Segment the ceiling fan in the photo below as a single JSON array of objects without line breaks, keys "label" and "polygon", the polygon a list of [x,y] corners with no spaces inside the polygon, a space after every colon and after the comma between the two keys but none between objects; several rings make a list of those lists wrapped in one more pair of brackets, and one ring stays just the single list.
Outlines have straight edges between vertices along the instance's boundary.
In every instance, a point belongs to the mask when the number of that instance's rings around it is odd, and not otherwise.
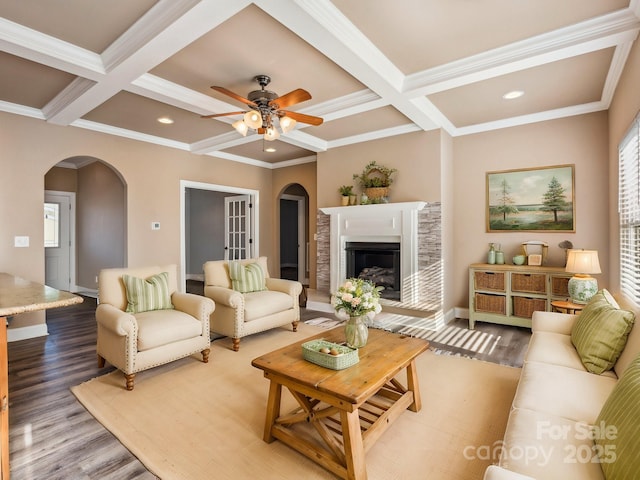
[{"label": "ceiling fan", "polygon": [[257,75],[252,79],[260,84],[261,89],[252,91],[245,98],[223,87],[213,85],[211,88],[249,106],[250,110],[232,112],[202,116],[202,118],[213,118],[223,116],[244,114],[243,119],[236,121],[231,125],[245,137],[250,127],[260,134],[264,134],[264,139],[269,141],[276,140],[280,135],[276,127],[276,122],[280,127],[282,132],[286,133],[294,128],[298,121],[316,126],[323,124],[323,118],[285,110],[284,108],[312,99],[311,95],[303,89],[297,89],[279,97],[275,92],[264,89],[272,79],[266,75]]}]

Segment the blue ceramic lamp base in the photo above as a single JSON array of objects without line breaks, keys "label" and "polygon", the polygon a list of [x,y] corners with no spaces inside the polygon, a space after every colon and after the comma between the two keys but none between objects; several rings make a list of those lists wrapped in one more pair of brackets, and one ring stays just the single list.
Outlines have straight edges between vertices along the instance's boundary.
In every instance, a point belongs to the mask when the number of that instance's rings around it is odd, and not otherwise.
[{"label": "blue ceramic lamp base", "polygon": [[589,275],[576,274],[568,281],[568,289],[571,302],[577,304],[586,304],[597,293],[598,289],[597,280]]}]

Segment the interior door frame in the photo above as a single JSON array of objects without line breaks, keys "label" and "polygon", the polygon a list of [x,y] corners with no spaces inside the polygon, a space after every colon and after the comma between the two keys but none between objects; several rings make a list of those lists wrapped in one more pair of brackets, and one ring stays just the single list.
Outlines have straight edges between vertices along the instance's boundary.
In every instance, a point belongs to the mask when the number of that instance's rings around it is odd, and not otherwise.
[{"label": "interior door frame", "polygon": [[[306,200],[304,196],[287,194],[282,194],[280,197],[281,200],[297,201],[298,231],[298,281],[306,284],[308,281],[306,274],[308,262],[306,235]],[[280,221],[282,221],[282,216],[280,216]]]},{"label": "interior door frame", "polygon": [[180,252],[181,264],[179,269],[180,273],[180,278],[179,287],[182,292],[186,292],[186,219],[185,215],[186,197],[186,193],[187,189],[196,189],[213,191],[233,194],[248,195],[252,198],[253,212],[251,221],[252,237],[253,238],[252,251],[253,256],[257,257],[260,253],[259,244],[259,191],[257,190],[214,184],[184,180],[180,180]]},{"label": "interior door frame", "polygon": [[[69,264],[70,292],[76,292],[80,290],[76,284],[76,193],[74,192],[51,190],[45,190],[43,204],[47,202],[48,195],[64,196],[69,198],[70,209],[69,210],[69,244],[67,247],[69,250]],[[46,249],[43,245],[43,255],[46,255]]]}]

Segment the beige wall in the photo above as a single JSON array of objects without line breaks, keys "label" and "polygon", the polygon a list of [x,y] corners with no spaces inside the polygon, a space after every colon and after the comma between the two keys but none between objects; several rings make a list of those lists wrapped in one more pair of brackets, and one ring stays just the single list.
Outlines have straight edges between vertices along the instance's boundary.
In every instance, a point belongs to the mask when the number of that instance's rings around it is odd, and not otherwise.
[{"label": "beige wall", "polygon": [[[476,262],[485,262],[489,242],[501,243],[507,261],[518,252],[521,243],[528,240],[540,240],[549,243],[548,265],[563,265],[564,253],[557,245],[564,240],[570,240],[576,248],[596,249],[603,254],[600,259],[603,272],[597,279],[602,286],[608,286],[610,267],[606,253],[609,248],[609,237],[606,227],[609,215],[608,196],[608,153],[607,112],[591,114],[454,138],[454,177],[453,188],[454,240],[452,246],[456,253],[452,267],[455,280],[454,305],[468,306],[468,264]],[[490,171],[550,166],[575,163],[576,233],[547,233],[525,232],[487,233],[485,223],[486,173]]]},{"label": "beige wall", "polygon": [[[317,175],[318,207],[340,206],[340,198],[338,188],[342,185],[355,185],[352,174],[360,174],[365,166],[374,159],[377,163],[399,170],[394,176],[394,182],[391,187],[390,198],[392,202],[421,201],[433,202],[441,200],[440,168],[440,131],[411,133],[383,139],[336,148],[318,154]],[[360,193],[359,188],[355,188],[356,193]]]},{"label": "beige wall", "polygon": [[[44,281],[44,263],[42,209],[44,198],[44,176],[58,161],[77,156],[89,156],[99,159],[115,169],[128,187],[127,196],[127,265],[132,266],[168,263],[180,264],[180,180],[186,180],[246,188],[260,191],[260,253],[273,256],[274,244],[271,226],[273,216],[272,177],[271,170],[194,154],[76,128],[52,125],[42,121],[16,115],[0,113],[0,143],[2,150],[0,167],[0,270],[40,282]],[[13,240],[16,235],[30,236],[30,246],[26,248],[13,248]],[[161,221],[162,229],[154,232],[150,227],[152,221]],[[44,315],[37,314],[38,321],[43,322]]]},{"label": "beige wall", "polygon": [[609,238],[610,246],[609,253],[610,287],[613,292],[619,292],[620,286],[619,251],[619,233],[618,229],[619,221],[617,206],[618,198],[618,145],[628,130],[631,123],[640,110],[640,45],[637,40],[633,46],[610,107],[609,114]]},{"label": "beige wall", "polygon": [[78,174],[77,169],[54,167],[45,174],[45,189],[48,190],[70,192],[77,192],[78,184]]}]

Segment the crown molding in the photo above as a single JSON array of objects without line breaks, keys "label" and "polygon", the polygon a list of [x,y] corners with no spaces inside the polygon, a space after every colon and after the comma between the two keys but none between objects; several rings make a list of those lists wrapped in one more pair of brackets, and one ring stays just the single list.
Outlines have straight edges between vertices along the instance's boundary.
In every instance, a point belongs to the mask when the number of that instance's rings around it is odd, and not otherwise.
[{"label": "crown molding", "polygon": [[632,41],[619,45],[615,50],[603,88],[601,99],[602,102],[608,110],[612,100],[620,78],[623,72],[625,64],[630,53],[633,43]]},{"label": "crown molding", "polygon": [[33,118],[41,120],[46,120],[45,116],[41,110],[36,108],[26,106],[0,100],[0,111],[4,112]]},{"label": "crown molding", "polygon": [[334,140],[328,142],[328,148],[335,148],[360,143],[408,133],[418,132],[419,131],[424,131],[416,125],[412,123],[404,125],[379,130]]},{"label": "crown molding", "polygon": [[405,94],[413,97],[427,95],[502,75],[606,48],[615,46],[635,39],[640,29],[640,20],[628,10],[621,10],[586,21],[484,52],[407,76],[405,80],[403,90]]},{"label": "crown molding", "polygon": [[102,78],[106,72],[100,55],[49,35],[37,31],[0,17],[0,50],[56,69],[94,80]]},{"label": "crown molding", "polygon": [[82,119],[71,122],[70,126],[121,137],[167,147],[185,151],[189,151],[189,145],[185,143],[171,140],[161,137],[146,134],[104,124]]}]

